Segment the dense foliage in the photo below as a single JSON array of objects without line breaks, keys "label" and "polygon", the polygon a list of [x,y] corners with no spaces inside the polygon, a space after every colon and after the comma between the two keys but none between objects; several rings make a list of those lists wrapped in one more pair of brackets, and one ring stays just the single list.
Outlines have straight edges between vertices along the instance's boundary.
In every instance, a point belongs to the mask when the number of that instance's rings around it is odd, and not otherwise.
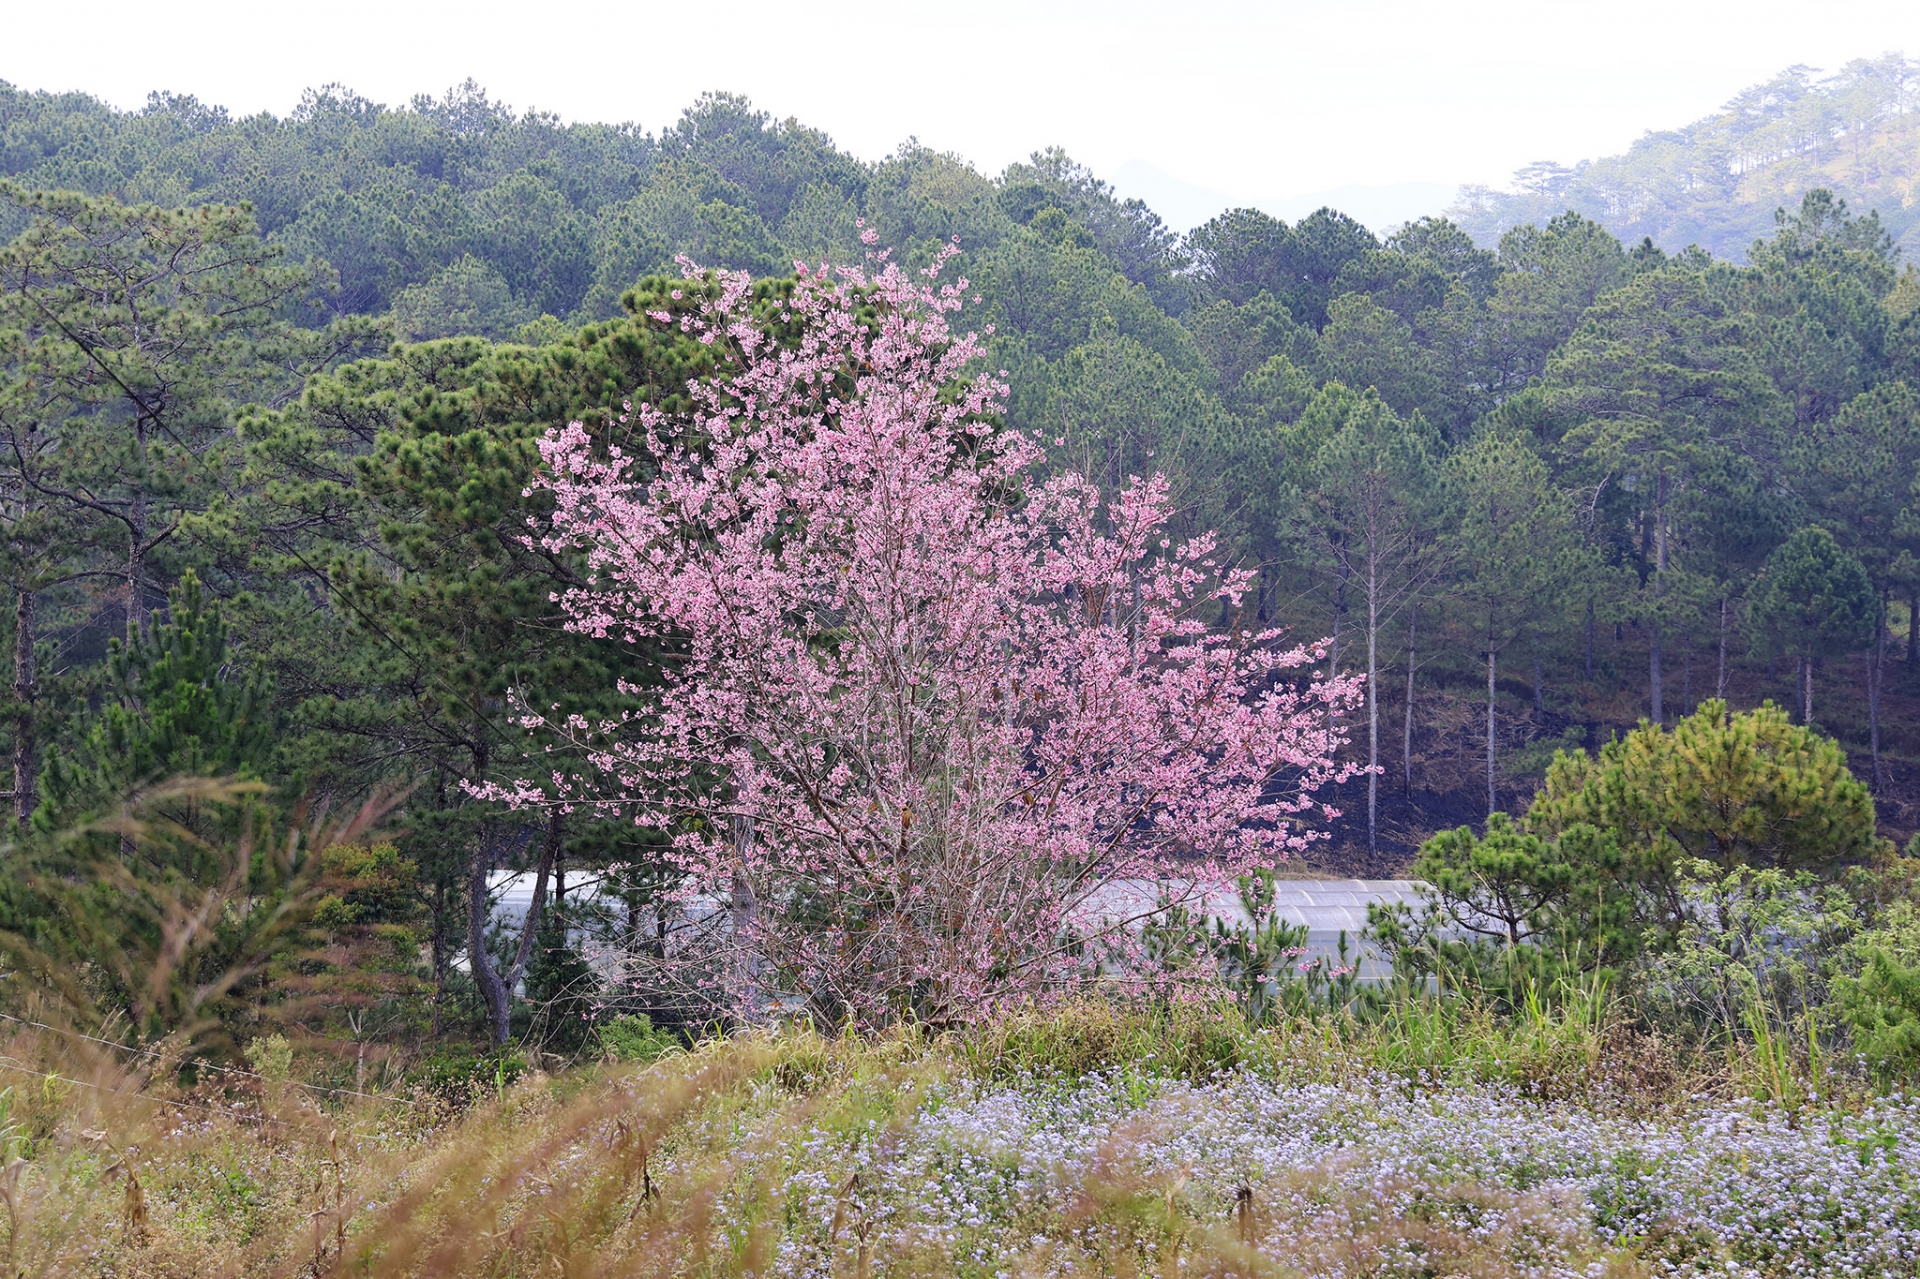
[{"label": "dense foliage", "polygon": [[[662,134],[512,114],[471,86],[392,110],[331,88],[287,117],[239,119],[181,97],[122,114],[86,98],[0,90],[0,575],[12,595],[13,692],[4,709],[25,867],[55,878],[150,838],[135,816],[170,775],[244,779],[174,822],[201,850],[126,861],[158,895],[150,919],[191,918],[215,881],[284,900],[290,915],[244,951],[245,982],[138,1017],[420,1042],[453,1027],[500,1042],[543,1025],[522,995],[585,1011],[610,964],[670,959],[733,913],[684,891],[689,842],[726,844],[723,775],[777,737],[701,724],[673,792],[623,794],[620,805],[552,803],[593,744],[555,741],[530,722],[628,725],[675,704],[710,617],[665,609],[632,636],[579,625],[581,595],[607,566],[552,484],[554,428],[583,466],[621,454],[651,480],[732,490],[766,460],[749,451],[707,470],[748,349],[791,357],[819,334],[795,262],[890,260],[962,277],[969,342],[937,400],[1023,459],[985,503],[1079,492],[1084,537],[1138,516],[1140,583],[1217,529],[1213,565],[1241,588],[1182,601],[1193,644],[1273,655],[1307,640],[1313,666],[1260,672],[1303,700],[1364,676],[1364,704],[1330,703],[1313,729],[1355,779],[1320,793],[1346,811],[1307,856],[1349,873],[1399,870],[1416,851],[1442,891],[1493,881],[1506,942],[1577,934],[1588,958],[1517,975],[1538,980],[1700,941],[1691,892],[1764,914],[1813,874],[1828,887],[1914,825],[1920,572],[1920,280],[1893,243],[1906,207],[1862,186],[1853,208],[1802,167],[1754,225],[1699,204],[1700,233],[1622,244],[1619,211],[1582,204],[1577,182],[1500,224],[1425,219],[1382,237],[1332,209],[1293,223],[1234,209],[1181,238],[1057,151],[992,177],[912,144],[871,165],[729,96],[705,97]],[[1818,834],[1714,826],[1684,768],[1708,749],[1730,760],[1804,759]],[[230,857],[249,821],[309,832],[377,794],[398,819],[382,857],[282,841],[273,866]],[[1869,1041],[1897,1057],[1914,955],[1887,940],[1887,961],[1840,966]],[[1807,147],[1904,145],[1906,64],[1847,73],[1898,92]],[[858,665],[841,617],[765,608],[766,635]],[[866,510],[771,503],[747,522],[768,553]],[[45,880],[6,899],[23,940],[83,960],[95,934],[40,926]],[[1088,637],[1155,620],[1106,593],[1079,598]],[[717,1004],[628,987],[623,1010],[696,1021]],[[503,922],[492,910],[502,871],[532,877],[526,912]],[[841,703],[764,707],[799,741]],[[847,294],[848,336],[885,311],[870,279]],[[1720,772],[1719,799],[1778,795],[1760,775]],[[1000,585],[980,614],[1004,626],[1034,595]],[[1425,842],[1441,830],[1519,808],[1545,782],[1531,816]],[[980,462],[957,442],[960,471],[915,470],[928,493]],[[628,584],[651,609],[670,574]],[[861,793],[889,823],[914,806]],[[724,302],[726,341],[694,321]],[[725,537],[694,519],[684,546]],[[831,462],[801,477],[828,495]],[[1697,991],[1669,972],[1647,989]]]}]

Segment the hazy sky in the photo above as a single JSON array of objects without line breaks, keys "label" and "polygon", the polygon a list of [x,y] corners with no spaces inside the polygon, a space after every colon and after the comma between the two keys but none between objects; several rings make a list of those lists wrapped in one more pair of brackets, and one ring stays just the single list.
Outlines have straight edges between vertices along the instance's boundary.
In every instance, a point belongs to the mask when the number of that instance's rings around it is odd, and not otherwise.
[{"label": "hazy sky", "polygon": [[1797,62],[1827,68],[1894,49],[1920,56],[1920,1],[1826,0],[1825,4],[1622,0],[1603,5],[1531,0],[1155,3],[979,0],[967,5],[749,0],[508,4],[487,0],[335,0],[323,5],[203,0],[187,5],[101,0],[85,5],[0,0],[0,77],[22,88],[81,89],[131,108],[155,88],[193,94],[241,112],[288,110],[306,86],[335,81],[393,105],[472,76],[515,108],[542,107],[570,119],[634,120],[655,132],[704,89],[729,89],[823,129],[858,156],[876,158],[911,135],[990,170],[1053,143],[1105,174],[1152,170],[1240,202],[1278,205],[1301,195],[1360,184],[1501,182],[1523,162],[1615,153],[1647,129],[1677,126],[1710,111],[1739,89]]}]

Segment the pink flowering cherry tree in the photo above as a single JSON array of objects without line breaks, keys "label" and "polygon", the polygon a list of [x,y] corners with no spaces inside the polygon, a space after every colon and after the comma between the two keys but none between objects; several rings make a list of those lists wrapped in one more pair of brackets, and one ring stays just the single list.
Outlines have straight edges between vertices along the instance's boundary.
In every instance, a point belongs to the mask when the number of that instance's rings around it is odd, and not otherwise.
[{"label": "pink flowering cherry tree", "polygon": [[673,417],[641,404],[630,415],[637,455],[596,446],[579,424],[548,434],[536,486],[551,494],[553,518],[536,536],[555,553],[585,554],[590,583],[559,597],[570,630],[654,645],[669,655],[663,683],[644,692],[648,710],[599,724],[525,708],[526,722],[588,765],[552,775],[550,789],[495,793],[512,802],[601,806],[670,832],[686,895],[728,900],[737,961],[723,986],[748,1020],[778,996],[833,1024],[969,1019],[1006,1000],[1050,996],[1090,977],[1097,934],[1137,923],[1096,908],[1106,885],[1164,881],[1177,899],[1304,847],[1325,808],[1313,793],[1352,771],[1335,760],[1337,714],[1357,701],[1356,683],[1313,674],[1321,647],[1282,647],[1277,633],[1209,628],[1248,579],[1218,563],[1212,538],[1172,542],[1166,481],[1140,478],[1109,498],[1075,476],[1035,480],[1036,443],[995,423],[1006,387],[979,371],[979,341],[950,327],[968,282],[939,283],[944,257],[917,279],[880,259],[877,272],[800,268],[777,343],[751,313],[748,277],[723,274],[697,310],[651,317],[718,347],[726,375],[692,384],[693,411]]}]

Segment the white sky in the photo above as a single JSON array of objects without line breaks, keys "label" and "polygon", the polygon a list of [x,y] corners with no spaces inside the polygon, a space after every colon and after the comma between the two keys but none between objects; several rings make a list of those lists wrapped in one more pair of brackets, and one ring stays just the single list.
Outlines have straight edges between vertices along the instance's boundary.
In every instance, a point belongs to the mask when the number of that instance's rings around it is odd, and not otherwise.
[{"label": "white sky", "polygon": [[741,91],[778,116],[798,116],[862,158],[884,154],[908,136],[961,154],[988,172],[1052,143],[1109,177],[1130,163],[1242,202],[1271,204],[1352,184],[1503,182],[1515,167],[1536,159],[1572,160],[1619,151],[1647,129],[1677,126],[1709,112],[1739,89],[1797,62],[1824,68],[1891,50],[1920,56],[1920,3],[1915,0],[1741,0],[1617,0],[1607,5],[1548,0],[1387,0],[1143,3],[1133,0],[977,0],[967,5],[778,0],[588,0],[510,5],[488,0],[336,0],[324,5],[226,1],[95,0],[83,8],[48,0],[0,0],[0,77],[22,88],[86,90],[120,106],[137,107],[154,88],[191,93],[239,112],[288,110],[304,87],[336,80],[390,105],[473,77],[514,108],[543,107],[570,119],[633,120],[656,132],[704,89]]}]

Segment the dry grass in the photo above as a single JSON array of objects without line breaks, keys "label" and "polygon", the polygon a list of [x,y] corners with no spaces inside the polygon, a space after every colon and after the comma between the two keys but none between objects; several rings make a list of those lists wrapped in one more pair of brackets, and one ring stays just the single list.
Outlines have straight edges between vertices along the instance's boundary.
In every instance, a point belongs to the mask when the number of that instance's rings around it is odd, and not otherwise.
[{"label": "dry grass", "polygon": [[[1228,1035],[1219,1018],[1191,1010],[1157,1026],[1090,1004],[1051,1020],[1011,1018],[991,1036],[965,1046],[905,1036],[880,1042],[832,1043],[804,1034],[714,1042],[639,1070],[601,1068],[564,1077],[532,1076],[454,1117],[395,1102],[322,1111],[308,1092],[245,1080],[188,1091],[161,1085],[51,1035],[17,1035],[5,1048],[15,1123],[28,1144],[0,1178],[8,1275],[272,1276],[770,1275],[784,1246],[826,1262],[792,1272],[840,1275],[938,1275],[976,1272],[929,1241],[877,1256],[888,1189],[884,1153],[929,1101],[968,1075],[1110,1069],[1157,1041],[1172,1070],[1193,1074],[1288,1055],[1275,1039]],[[1377,1195],[1327,1197],[1269,1186],[1223,1216],[1195,1190],[1150,1179],[1119,1154],[1098,1164],[1052,1211],[1019,1213],[1023,1243],[1002,1253],[997,1266],[1015,1274],[1398,1274],[1416,1253],[1450,1273],[1511,1274],[1512,1227],[1490,1233],[1471,1226],[1494,1200],[1511,1209],[1526,1197],[1466,1185],[1437,1190],[1410,1213],[1385,1212]],[[832,1212],[795,1212],[791,1181],[821,1140],[875,1151],[872,1169],[827,1188]],[[1312,1223],[1312,1256],[1256,1242],[1298,1237]]]},{"label": "dry grass", "polygon": [[[55,1035],[21,1034],[5,1045],[3,1065],[22,1154],[0,1170],[7,1275],[224,1276],[861,1276],[1012,1275],[1479,1276],[1644,1274],[1641,1261],[1596,1237],[1583,1194],[1561,1183],[1501,1185],[1445,1169],[1359,1168],[1352,1154],[1327,1153],[1265,1178],[1192,1162],[1169,1169],[1162,1123],[1220,1079],[1254,1076],[1325,1089],[1383,1067],[1441,1088],[1482,1078],[1516,1097],[1585,1094],[1592,1105],[1658,1101],[1709,1084],[1657,1039],[1569,1022],[1338,1026],[1324,1019],[1249,1035],[1222,1008],[1176,1007],[1149,1015],[1091,1002],[1010,1017],[964,1039],[915,1035],[837,1043],[799,1032],[710,1042],[639,1069],[603,1066],[559,1076],[531,1075],[455,1115],[436,1105],[361,1100],[335,1109],[315,1092],[230,1076],[191,1091],[172,1087]],[[1065,1095],[1087,1077],[1143,1099],[1139,1130],[1118,1126],[1096,1153],[1042,1191],[1028,1187],[938,1228],[914,1221],[949,1172],[975,1193],[1028,1176],[981,1154],[926,1144],[925,1118],[993,1095]],[[1156,1079],[1203,1091],[1156,1103]]]}]

